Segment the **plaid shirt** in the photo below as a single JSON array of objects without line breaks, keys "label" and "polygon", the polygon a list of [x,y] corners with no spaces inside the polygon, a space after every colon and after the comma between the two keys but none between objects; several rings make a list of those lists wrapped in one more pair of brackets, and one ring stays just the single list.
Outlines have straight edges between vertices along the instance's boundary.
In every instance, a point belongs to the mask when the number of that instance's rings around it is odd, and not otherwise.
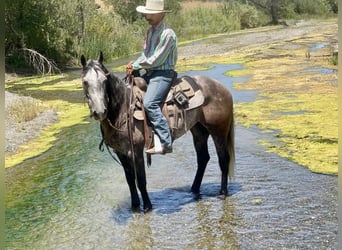
[{"label": "plaid shirt", "polygon": [[177,38],[175,32],[168,26],[164,23],[162,23],[155,31],[152,26],[148,29],[146,38],[144,44],[144,49],[141,55],[133,64],[133,69],[137,70],[138,69],[143,68],[149,70],[174,70],[177,60],[178,55],[177,50]]}]

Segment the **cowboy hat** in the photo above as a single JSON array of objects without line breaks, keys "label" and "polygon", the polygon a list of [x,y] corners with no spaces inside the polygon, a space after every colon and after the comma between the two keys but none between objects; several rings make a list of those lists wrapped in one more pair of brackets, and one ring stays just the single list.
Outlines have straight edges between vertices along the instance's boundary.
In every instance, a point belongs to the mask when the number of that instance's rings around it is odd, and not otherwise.
[{"label": "cowboy hat", "polygon": [[136,11],[144,14],[155,14],[159,13],[172,12],[168,10],[164,10],[164,0],[146,0],[146,2],[145,6],[138,6],[136,9]]}]

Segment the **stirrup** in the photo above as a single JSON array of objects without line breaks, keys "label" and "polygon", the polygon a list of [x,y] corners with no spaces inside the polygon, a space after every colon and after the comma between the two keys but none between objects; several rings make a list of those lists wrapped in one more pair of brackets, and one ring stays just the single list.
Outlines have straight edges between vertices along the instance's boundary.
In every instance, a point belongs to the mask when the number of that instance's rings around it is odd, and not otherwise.
[{"label": "stirrup", "polygon": [[146,151],[148,154],[148,151],[154,148],[154,151],[157,152],[162,152],[162,148],[163,149],[158,135],[153,131],[151,131],[152,139],[150,144],[147,150]]},{"label": "stirrup", "polygon": [[172,153],[172,146],[170,147],[163,147],[161,144],[159,136],[153,132],[152,131],[153,135],[153,139],[150,146],[146,151],[147,154],[161,154]]}]

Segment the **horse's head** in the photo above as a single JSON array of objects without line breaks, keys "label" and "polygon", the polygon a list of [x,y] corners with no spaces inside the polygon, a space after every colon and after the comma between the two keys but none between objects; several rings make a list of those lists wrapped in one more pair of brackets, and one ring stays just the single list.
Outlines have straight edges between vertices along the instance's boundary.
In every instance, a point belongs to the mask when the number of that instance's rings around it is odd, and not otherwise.
[{"label": "horse's head", "polygon": [[108,99],[107,90],[108,76],[108,72],[103,65],[103,55],[101,51],[98,60],[87,60],[82,54],[81,59],[81,63],[83,67],[82,74],[82,83],[85,96],[87,100],[91,115],[97,120],[101,121],[107,118],[107,113]]}]

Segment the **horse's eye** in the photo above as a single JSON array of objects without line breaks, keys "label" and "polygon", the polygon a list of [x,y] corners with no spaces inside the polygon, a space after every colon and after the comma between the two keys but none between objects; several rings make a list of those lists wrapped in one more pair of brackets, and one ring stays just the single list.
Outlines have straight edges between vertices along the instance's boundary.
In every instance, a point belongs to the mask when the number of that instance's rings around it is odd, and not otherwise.
[{"label": "horse's eye", "polygon": [[87,81],[83,81],[83,85],[87,87],[89,85]]}]

